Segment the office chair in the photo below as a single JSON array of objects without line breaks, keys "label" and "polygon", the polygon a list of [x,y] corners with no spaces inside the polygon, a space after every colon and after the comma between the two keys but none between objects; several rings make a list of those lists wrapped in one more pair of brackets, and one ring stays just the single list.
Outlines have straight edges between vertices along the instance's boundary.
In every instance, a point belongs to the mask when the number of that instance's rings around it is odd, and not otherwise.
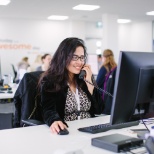
[{"label": "office chair", "polygon": [[41,112],[40,101],[40,97],[38,94],[37,86],[40,75],[44,72],[42,71],[39,71],[35,72],[25,73],[24,77],[22,79],[14,96],[15,112],[14,123],[14,127],[20,127],[32,125],[36,125],[43,124],[43,120]]},{"label": "office chair", "polygon": [[17,74],[17,70],[16,72],[15,68],[13,64],[11,64],[13,71],[14,74],[13,83],[16,83]]}]

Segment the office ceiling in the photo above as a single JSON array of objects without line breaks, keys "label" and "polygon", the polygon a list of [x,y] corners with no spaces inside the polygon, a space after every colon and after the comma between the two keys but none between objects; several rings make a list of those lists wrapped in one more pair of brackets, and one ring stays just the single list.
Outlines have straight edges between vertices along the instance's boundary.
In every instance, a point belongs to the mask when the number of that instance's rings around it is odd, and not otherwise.
[{"label": "office ceiling", "polygon": [[[46,20],[48,16],[53,15],[65,15],[69,16],[69,20],[93,21],[101,21],[102,15],[103,14],[114,14],[118,15],[119,18],[125,18],[130,19],[133,21],[150,21],[154,20],[154,16],[146,16],[146,12],[150,11],[154,11],[154,0],[11,0],[11,3],[7,6],[0,6],[0,19],[6,19],[4,18],[13,19],[19,19]],[[79,4],[100,5],[100,8],[96,10],[92,11],[80,11],[74,10],[71,8]]]}]

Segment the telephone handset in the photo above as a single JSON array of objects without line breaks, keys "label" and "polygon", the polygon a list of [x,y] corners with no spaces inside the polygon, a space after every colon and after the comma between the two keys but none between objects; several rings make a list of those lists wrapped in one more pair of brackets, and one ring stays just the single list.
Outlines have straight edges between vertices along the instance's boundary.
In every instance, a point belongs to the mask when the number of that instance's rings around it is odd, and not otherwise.
[{"label": "telephone handset", "polygon": [[79,74],[79,79],[84,79],[85,74],[86,76],[86,71],[85,70],[81,70]]}]

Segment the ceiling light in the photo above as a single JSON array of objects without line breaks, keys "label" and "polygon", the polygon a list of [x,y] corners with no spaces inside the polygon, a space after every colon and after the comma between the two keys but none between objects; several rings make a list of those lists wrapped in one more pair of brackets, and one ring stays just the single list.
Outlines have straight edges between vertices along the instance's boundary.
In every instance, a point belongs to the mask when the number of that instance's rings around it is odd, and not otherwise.
[{"label": "ceiling light", "polygon": [[129,19],[118,19],[117,22],[120,23],[128,23],[132,21]]},{"label": "ceiling light", "polygon": [[97,47],[101,47],[102,44],[101,41],[97,41],[96,44]]},{"label": "ceiling light", "polygon": [[68,16],[60,16],[56,15],[52,15],[50,16],[46,19],[53,20],[65,20],[69,18]]},{"label": "ceiling light", "polygon": [[9,0],[0,0],[0,5],[7,5],[12,1]]},{"label": "ceiling light", "polygon": [[154,11],[149,11],[151,12],[147,12],[146,15],[154,15]]},{"label": "ceiling light", "polygon": [[100,8],[100,6],[96,5],[90,5],[80,4],[72,8],[75,10],[81,10],[90,11]]}]

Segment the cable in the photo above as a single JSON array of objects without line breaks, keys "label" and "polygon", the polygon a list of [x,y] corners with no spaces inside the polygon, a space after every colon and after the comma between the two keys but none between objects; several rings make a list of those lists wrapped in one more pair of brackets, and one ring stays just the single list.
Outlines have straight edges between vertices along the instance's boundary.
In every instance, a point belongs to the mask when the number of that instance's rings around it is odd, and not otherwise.
[{"label": "cable", "polygon": [[144,119],[140,119],[142,120],[142,122],[148,131],[150,132],[150,131],[143,120]]},{"label": "cable", "polygon": [[97,84],[95,85],[87,80],[83,79],[83,80],[93,86],[100,91],[112,97],[113,97],[113,95],[106,91],[98,87]]},{"label": "cable", "polygon": [[146,125],[144,121],[140,112],[140,105],[138,105],[138,109],[137,107],[139,114],[140,118],[142,122],[148,131],[150,132],[150,131]]}]

